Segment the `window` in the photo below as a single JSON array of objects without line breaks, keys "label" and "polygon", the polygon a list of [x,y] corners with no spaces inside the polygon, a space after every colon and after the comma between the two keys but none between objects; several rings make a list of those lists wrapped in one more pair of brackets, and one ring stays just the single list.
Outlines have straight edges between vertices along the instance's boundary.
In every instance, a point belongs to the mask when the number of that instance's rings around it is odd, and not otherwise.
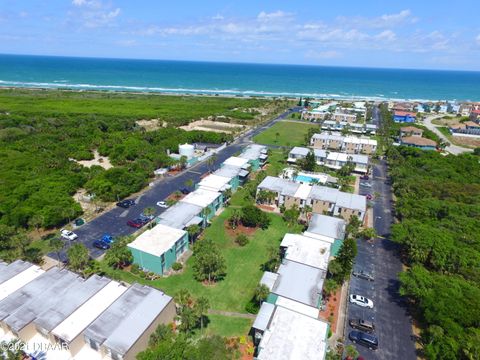
[{"label": "window", "polygon": [[119,354],[113,351],[111,351],[111,358],[114,360],[123,360],[123,359],[122,355]]},{"label": "window", "polygon": [[99,347],[99,344],[93,340],[86,337],[85,338],[86,342],[89,344],[92,349],[98,351]]}]

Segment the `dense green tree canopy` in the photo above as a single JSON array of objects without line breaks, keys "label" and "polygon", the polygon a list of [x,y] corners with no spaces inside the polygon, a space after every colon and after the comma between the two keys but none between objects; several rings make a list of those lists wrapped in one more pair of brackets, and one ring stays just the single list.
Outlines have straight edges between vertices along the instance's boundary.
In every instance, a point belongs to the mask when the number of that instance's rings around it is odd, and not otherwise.
[{"label": "dense green tree canopy", "polygon": [[444,156],[434,152],[426,152],[410,148],[390,148],[388,152],[390,171],[393,181],[393,187],[397,200],[396,209],[397,217],[402,221],[392,226],[392,239],[402,245],[403,258],[410,267],[407,271],[400,274],[400,293],[410,300],[424,327],[422,334],[423,351],[428,359],[476,359],[480,357],[480,193],[480,165],[477,157],[468,154],[457,156],[450,155]]}]

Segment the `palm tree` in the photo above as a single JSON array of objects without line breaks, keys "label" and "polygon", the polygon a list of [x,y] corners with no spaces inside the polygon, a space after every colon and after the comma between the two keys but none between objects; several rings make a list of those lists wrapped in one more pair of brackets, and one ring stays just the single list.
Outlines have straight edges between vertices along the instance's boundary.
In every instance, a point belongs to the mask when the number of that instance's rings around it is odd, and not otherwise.
[{"label": "palm tree", "polygon": [[260,284],[255,288],[254,297],[255,299],[260,306],[262,302],[265,301],[270,293],[270,289],[264,284]]},{"label": "palm tree", "polygon": [[209,206],[205,207],[202,211],[202,217],[204,218],[205,224],[208,220],[208,217],[211,215],[212,211],[213,210],[209,207],[211,206]]},{"label": "palm tree", "polygon": [[181,170],[185,169],[187,165],[187,162],[188,158],[184,155],[180,157],[179,162],[179,163]]},{"label": "palm tree", "polygon": [[63,248],[64,247],[64,243],[60,238],[56,237],[50,239],[49,244],[52,251],[56,253],[58,262],[58,266],[60,266],[61,261],[60,256],[60,252]]},{"label": "palm tree", "polygon": [[229,221],[231,228],[235,230],[238,226],[241,220],[242,214],[238,209],[234,209],[229,219]]},{"label": "palm tree", "polygon": [[178,312],[180,312],[186,307],[190,305],[192,301],[192,297],[190,293],[187,289],[183,288],[184,289],[179,290],[175,296],[175,300],[177,305]]},{"label": "palm tree", "polygon": [[200,233],[201,229],[199,225],[194,224],[189,226],[188,226],[186,230],[187,230],[189,237],[191,243],[193,243],[197,235]]},{"label": "palm tree", "polygon": [[207,164],[209,168],[210,173],[211,172],[214,165],[218,158],[216,154],[212,154],[207,160]]},{"label": "palm tree", "polygon": [[[143,214],[148,217],[153,217],[156,213],[156,209],[153,207],[148,207],[143,210]],[[149,226],[149,228],[152,228],[153,221],[150,221]]]},{"label": "palm tree", "polygon": [[201,331],[202,333],[203,329],[203,321],[205,316],[208,312],[210,305],[208,298],[201,296],[203,297],[199,297],[196,304],[195,309],[200,319]]}]

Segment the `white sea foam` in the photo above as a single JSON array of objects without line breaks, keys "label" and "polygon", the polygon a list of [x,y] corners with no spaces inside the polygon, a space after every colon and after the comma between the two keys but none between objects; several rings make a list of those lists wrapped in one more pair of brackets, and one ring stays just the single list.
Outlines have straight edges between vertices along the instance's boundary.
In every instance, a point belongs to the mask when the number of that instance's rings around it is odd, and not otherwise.
[{"label": "white sea foam", "polygon": [[[342,92],[342,94],[324,93],[290,92],[282,92],[255,90],[221,89],[200,89],[178,88],[149,87],[137,86],[111,85],[79,84],[71,84],[66,80],[61,79],[50,82],[22,82],[16,81],[0,80],[0,87],[42,88],[60,89],[89,90],[103,90],[139,92],[154,92],[170,94],[197,94],[239,96],[284,97],[289,97],[296,98],[300,97],[344,99],[348,100],[363,99],[375,101],[383,101],[388,100],[403,101],[412,100],[414,99],[388,98],[381,94],[375,94],[378,96],[369,96],[350,94],[346,92]],[[415,101],[437,101],[428,99],[418,99]]]}]

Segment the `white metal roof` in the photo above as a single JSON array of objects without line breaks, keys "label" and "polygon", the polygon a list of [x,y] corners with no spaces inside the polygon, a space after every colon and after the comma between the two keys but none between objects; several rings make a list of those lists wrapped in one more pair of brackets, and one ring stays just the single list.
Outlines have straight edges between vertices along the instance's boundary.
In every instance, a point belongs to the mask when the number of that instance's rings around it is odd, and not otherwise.
[{"label": "white metal roof", "polygon": [[224,161],[223,164],[224,165],[229,165],[239,167],[241,167],[247,164],[248,164],[248,159],[243,158],[239,157],[234,157],[232,156]]},{"label": "white metal roof", "polygon": [[311,317],[317,319],[319,315],[319,309],[287,298],[280,296],[279,295],[276,301],[275,300],[275,305],[283,307]]},{"label": "white metal roof", "polygon": [[366,197],[361,195],[348,193],[344,192],[339,192],[337,197],[336,206],[338,207],[352,209],[359,210],[363,212],[366,211]]},{"label": "white metal roof", "polygon": [[272,316],[275,309],[275,305],[271,304],[272,303],[263,302],[258,313],[252,326],[255,329],[262,330],[260,331],[265,331],[267,328],[270,320]]},{"label": "white metal roof", "polygon": [[330,251],[331,243],[298,234],[292,234],[286,233],[280,245],[287,248],[285,259],[315,267],[326,271],[328,267],[328,263],[330,255]]},{"label": "white metal roof", "polygon": [[133,345],[172,300],[171,297],[158,290],[137,284],[134,284],[124,293],[103,313],[92,323],[88,327],[84,333],[87,339],[91,339],[120,354],[124,355]]},{"label": "white metal roof", "polygon": [[221,193],[204,189],[198,189],[188,194],[188,195],[180,201],[182,202],[189,203],[195,205],[205,208],[214,202],[217,198],[221,196]]},{"label": "white metal roof", "polygon": [[321,235],[331,239],[332,243],[334,239],[343,240],[345,236],[345,232],[346,224],[345,220],[338,218],[330,216],[319,214],[313,214],[310,220],[308,228],[304,235],[310,236],[310,233]]},{"label": "white metal roof", "polygon": [[19,289],[44,273],[45,271],[41,269],[35,265],[31,265],[30,267],[23,271],[12,277],[8,280],[3,282],[0,286],[0,301],[4,299]]},{"label": "white metal roof", "polygon": [[260,281],[260,284],[266,285],[271,291],[273,288],[278,277],[278,274],[271,272],[265,271]]},{"label": "white metal roof", "polygon": [[277,305],[268,329],[264,333],[261,341],[259,345],[259,352],[257,358],[260,360],[283,360],[312,359],[321,360],[325,358],[327,343],[328,324],[324,321],[318,320],[283,307]]},{"label": "white metal roof", "polygon": [[298,301],[311,306],[318,307],[325,278],[326,272],[323,270],[289,260],[284,260],[280,266],[277,272],[279,276],[272,291],[275,294],[289,298],[293,300]]},{"label": "white metal roof", "polygon": [[300,184],[300,185],[294,195],[295,198],[299,198],[303,200],[306,200],[311,192],[312,186],[307,184]]},{"label": "white metal roof", "polygon": [[157,223],[180,229],[182,229],[187,226],[197,215],[201,213],[202,207],[187,203],[183,202],[178,202],[170,207],[165,211],[158,216],[159,222]]},{"label": "white metal roof", "polygon": [[213,174],[211,174],[202,179],[198,184],[199,188],[201,188],[212,191],[223,191],[229,188],[230,187],[229,183],[230,179],[226,177],[220,176]]},{"label": "white metal roof", "polygon": [[116,281],[112,281],[104,287],[55,328],[53,329],[52,333],[65,341],[70,342],[74,339],[91,323],[115,301],[119,297],[128,289]]},{"label": "white metal roof", "polygon": [[352,136],[347,136],[349,137],[345,137],[344,142],[346,143],[350,143],[367,145],[371,145],[376,146],[377,144],[377,140],[369,139],[365,138],[361,138]]},{"label": "white metal roof", "polygon": [[289,154],[291,155],[295,155],[306,156],[311,150],[307,148],[303,147],[294,147],[290,152]]},{"label": "white metal roof", "polygon": [[176,241],[180,240],[186,233],[186,231],[161,224],[158,224],[154,227],[146,231],[139,236],[127,246],[130,248],[136,249],[153,255],[159,257],[167,251],[172,248]]}]

